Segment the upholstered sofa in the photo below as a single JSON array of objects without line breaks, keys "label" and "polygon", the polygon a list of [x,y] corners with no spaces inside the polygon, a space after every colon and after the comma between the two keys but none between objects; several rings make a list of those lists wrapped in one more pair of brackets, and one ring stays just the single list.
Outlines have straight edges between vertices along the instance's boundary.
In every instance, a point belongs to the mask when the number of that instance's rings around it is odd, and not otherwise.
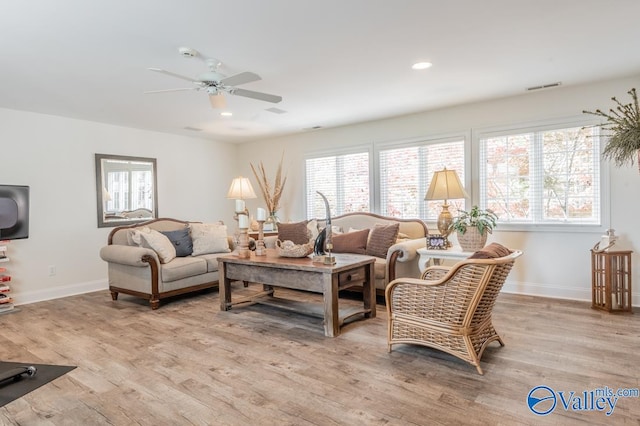
[{"label": "upholstered sofa", "polygon": [[[428,230],[426,225],[421,219],[401,219],[382,216],[370,213],[349,213],[332,218],[332,224],[334,244],[338,238],[355,238],[356,233],[350,231],[369,229],[368,240],[363,241],[366,245],[370,246],[374,229],[378,226],[385,226],[398,224],[398,234],[384,251],[375,253],[368,250],[370,247],[366,247],[363,254],[376,255],[375,270],[375,283],[377,294],[383,296],[387,284],[396,278],[405,277],[419,278],[421,274],[418,264],[419,256],[416,249],[425,247]],[[324,220],[317,220],[313,219],[306,224],[311,229],[311,237],[313,240],[326,225]],[[265,242],[268,247],[274,245],[274,241],[279,237],[265,237]],[[361,251],[349,251],[347,252],[362,253]]]},{"label": "upholstered sofa", "polygon": [[[218,286],[218,257],[229,253],[233,247],[231,238],[227,236],[226,227],[220,223],[211,225],[166,218],[152,220],[129,226],[116,227],[109,233],[107,245],[100,250],[100,257],[108,263],[108,278],[112,299],[117,300],[119,292],[148,299],[152,309],[157,309],[161,299],[181,294]],[[164,235],[172,235],[174,248],[178,249],[178,256],[168,258],[164,251],[153,244],[147,244],[143,231],[149,234],[150,230],[158,231]],[[208,226],[215,226],[216,238],[214,246],[205,244],[213,239],[191,239],[194,234],[194,229],[205,232]],[[183,248],[191,240],[193,256]],[[182,236],[182,240],[175,235]]]}]

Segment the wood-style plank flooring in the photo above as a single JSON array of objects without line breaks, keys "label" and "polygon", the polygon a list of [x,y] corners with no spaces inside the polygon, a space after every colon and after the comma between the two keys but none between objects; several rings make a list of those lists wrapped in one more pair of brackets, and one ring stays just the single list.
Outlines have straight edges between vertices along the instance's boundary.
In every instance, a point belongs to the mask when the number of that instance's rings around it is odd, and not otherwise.
[{"label": "wood-style plank flooring", "polygon": [[[526,424],[640,424],[640,398],[620,398],[611,417],[602,412],[566,411],[559,406],[545,418],[534,415],[527,406],[527,395],[532,388],[543,384],[557,391],[580,393],[605,386],[612,388],[640,388],[640,316],[637,308],[635,315],[613,315],[592,310],[587,303],[500,294],[494,313],[494,324],[507,346],[492,343],[482,358],[483,376],[477,374],[475,367],[442,352],[423,347],[398,345],[388,354],[386,342],[386,309],[379,304],[377,318],[349,323],[338,338],[324,337],[321,320],[264,306],[239,307],[221,313],[216,290],[164,302],[153,312],[145,301],[124,295],[114,303],[106,291],[21,306],[21,312],[0,316],[0,359],[7,361],[77,365],[75,370],[0,408],[0,425],[357,425]],[[318,296],[285,291],[285,295],[317,300]],[[237,294],[246,290],[234,284]],[[344,303],[362,303],[347,299]]]}]

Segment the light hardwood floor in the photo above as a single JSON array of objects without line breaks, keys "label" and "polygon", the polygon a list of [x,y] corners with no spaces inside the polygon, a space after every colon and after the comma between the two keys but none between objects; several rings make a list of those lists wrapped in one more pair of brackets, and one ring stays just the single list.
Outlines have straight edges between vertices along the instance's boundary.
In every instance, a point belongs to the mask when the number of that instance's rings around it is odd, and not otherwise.
[{"label": "light hardwood floor", "polygon": [[[422,347],[399,345],[389,354],[386,345],[386,310],[380,305],[377,318],[350,323],[338,338],[325,338],[320,320],[264,306],[251,306],[220,312],[217,290],[166,302],[153,312],[145,301],[123,295],[114,303],[106,291],[21,306],[21,312],[0,316],[0,360],[74,365],[78,368],[0,409],[0,425],[361,425],[520,424],[640,424],[640,398],[620,398],[611,417],[601,412],[566,411],[560,407],[546,417],[535,416],[526,405],[530,389],[543,384],[557,391],[582,392],[606,386],[613,388],[640,388],[640,315],[612,315],[591,310],[588,303],[500,294],[494,313],[494,325],[507,346],[492,343],[481,360],[485,375],[480,377],[474,367],[445,353]],[[302,298],[313,299],[318,296],[303,294]]]}]

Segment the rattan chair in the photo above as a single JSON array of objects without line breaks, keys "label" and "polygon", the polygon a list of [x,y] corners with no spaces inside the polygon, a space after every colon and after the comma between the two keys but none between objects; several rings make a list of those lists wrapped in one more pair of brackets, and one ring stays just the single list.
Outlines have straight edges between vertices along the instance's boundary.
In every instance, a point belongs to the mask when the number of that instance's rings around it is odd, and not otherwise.
[{"label": "rattan chair", "polygon": [[496,340],[503,346],[505,345],[493,327],[491,314],[496,299],[517,257],[521,255],[522,251],[514,251],[510,255],[494,259],[467,259],[459,262],[451,267],[437,266],[427,268],[420,279],[410,278],[402,278],[392,281],[386,288],[385,294],[388,317],[388,351],[391,351],[392,345],[400,343],[423,345],[441,350],[460,358],[474,365],[479,373],[484,374],[480,365],[480,359],[484,350],[489,343]]}]

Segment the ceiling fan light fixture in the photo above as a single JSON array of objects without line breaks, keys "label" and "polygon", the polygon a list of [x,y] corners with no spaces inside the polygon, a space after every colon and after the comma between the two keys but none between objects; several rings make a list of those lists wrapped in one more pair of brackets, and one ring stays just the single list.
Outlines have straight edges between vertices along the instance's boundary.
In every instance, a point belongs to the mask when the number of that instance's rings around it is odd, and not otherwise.
[{"label": "ceiling fan light fixture", "polygon": [[432,63],[428,62],[417,62],[412,65],[412,69],[417,70],[422,70],[430,68],[432,65]]},{"label": "ceiling fan light fixture", "polygon": [[215,93],[209,95],[209,100],[211,105],[213,109],[218,109],[226,107],[226,101],[222,93]]}]

